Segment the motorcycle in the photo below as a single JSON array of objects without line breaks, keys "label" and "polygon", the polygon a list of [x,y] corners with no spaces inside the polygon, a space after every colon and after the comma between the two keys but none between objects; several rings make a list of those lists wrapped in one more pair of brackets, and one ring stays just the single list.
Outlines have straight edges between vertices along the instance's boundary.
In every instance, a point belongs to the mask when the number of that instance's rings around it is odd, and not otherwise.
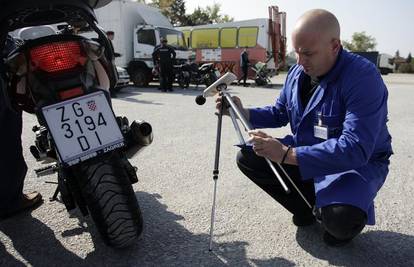
[{"label": "motorcycle", "polygon": [[185,64],[176,66],[177,72],[176,70],[177,75],[176,75],[179,85],[183,88],[187,88],[190,83],[196,85],[196,87],[201,84],[205,84],[207,88],[221,76],[220,72],[215,68],[213,63],[206,63],[199,66],[195,63]]},{"label": "motorcycle", "polygon": [[[68,211],[78,208],[84,216],[90,215],[106,245],[119,248],[128,246],[134,243],[142,232],[143,222],[141,211],[132,186],[138,180],[135,167],[127,160],[153,142],[152,126],[144,121],[134,121],[130,124],[126,117],[115,116],[108,89],[116,85],[117,77],[113,52],[103,30],[98,26],[93,9],[111,2],[90,0],[66,1],[36,0],[38,1],[10,1],[5,3],[0,13],[1,35],[4,36],[17,29],[47,24],[66,23],[54,34],[23,41],[17,48],[9,54],[5,62],[8,82],[6,91],[11,107],[36,115],[39,125],[32,127],[35,134],[35,144],[30,147],[31,154],[38,160],[50,164],[35,171],[38,176],[57,174],[57,188],[52,199],[56,200],[59,193],[62,201]],[[99,38],[91,39],[75,34],[82,28],[93,30]],[[3,25],[9,25],[6,30]]]}]

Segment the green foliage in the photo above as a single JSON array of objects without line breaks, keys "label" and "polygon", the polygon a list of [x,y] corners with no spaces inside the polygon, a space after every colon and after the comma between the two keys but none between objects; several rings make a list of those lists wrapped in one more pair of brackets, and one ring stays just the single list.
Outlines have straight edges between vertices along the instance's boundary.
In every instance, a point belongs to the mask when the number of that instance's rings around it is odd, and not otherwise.
[{"label": "green foliage", "polygon": [[411,53],[409,53],[407,58],[406,61],[407,63],[411,63],[413,60],[412,55],[411,57]]},{"label": "green foliage", "polygon": [[169,17],[172,24],[176,26],[183,26],[188,24],[188,16],[184,13],[186,12],[185,8],[185,4],[184,0],[174,0],[171,6],[171,11],[168,17]]},{"label": "green foliage", "polygon": [[414,64],[410,63],[403,63],[399,65],[398,70],[399,73],[414,73]]},{"label": "green foliage", "polygon": [[192,14],[188,16],[187,26],[201,25],[206,24],[211,24],[212,22],[210,19],[210,15],[204,10],[199,7],[197,8],[196,8]]},{"label": "green foliage", "polygon": [[230,22],[235,20],[227,15],[220,15],[220,4],[216,3],[212,5],[205,8],[198,7],[194,10],[192,14],[186,15],[185,0],[153,0],[151,5],[160,9],[163,15],[167,17],[174,26],[190,26],[208,24],[215,23]]},{"label": "green foliage", "polygon": [[375,38],[372,37],[368,35],[363,31],[364,32],[356,32],[352,35],[352,39],[351,42],[345,41],[343,41],[343,46],[348,50],[353,51],[364,52],[371,51],[375,50],[377,44]]}]

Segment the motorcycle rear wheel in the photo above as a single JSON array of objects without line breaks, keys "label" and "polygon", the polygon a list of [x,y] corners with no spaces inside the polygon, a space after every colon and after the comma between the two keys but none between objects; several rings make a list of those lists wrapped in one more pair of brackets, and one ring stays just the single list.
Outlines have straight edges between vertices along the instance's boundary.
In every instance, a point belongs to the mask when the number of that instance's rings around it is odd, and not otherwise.
[{"label": "motorcycle rear wheel", "polygon": [[111,157],[103,160],[80,164],[79,169],[80,174],[79,176],[82,195],[88,207],[89,212],[98,230],[106,244],[112,247],[120,248],[132,245],[141,234],[143,227],[143,221],[141,211],[130,181],[126,172],[123,167],[122,163],[116,154]]}]

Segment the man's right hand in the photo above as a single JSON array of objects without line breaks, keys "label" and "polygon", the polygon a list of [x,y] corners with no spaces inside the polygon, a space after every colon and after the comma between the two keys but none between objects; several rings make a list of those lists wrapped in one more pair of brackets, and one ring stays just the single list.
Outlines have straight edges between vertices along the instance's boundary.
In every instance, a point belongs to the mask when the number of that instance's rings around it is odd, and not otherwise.
[{"label": "man's right hand", "polygon": [[[247,120],[249,120],[249,111],[243,107],[242,103],[239,97],[235,96],[231,96],[233,101],[241,112],[242,112],[246,119]],[[222,96],[218,96],[215,101],[216,103],[216,107],[217,111],[215,112],[218,114],[220,112],[222,103]],[[229,115],[229,111],[227,106],[223,111],[223,115]]]}]

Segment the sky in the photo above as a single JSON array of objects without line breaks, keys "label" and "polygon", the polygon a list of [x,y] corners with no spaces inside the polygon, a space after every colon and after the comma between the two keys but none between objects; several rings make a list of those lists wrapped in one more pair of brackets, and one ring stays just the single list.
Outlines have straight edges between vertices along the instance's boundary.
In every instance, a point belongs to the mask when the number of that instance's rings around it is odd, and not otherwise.
[{"label": "sky", "polygon": [[234,21],[268,17],[268,6],[277,5],[279,10],[287,13],[287,31],[288,47],[287,51],[293,51],[290,41],[291,32],[296,20],[306,11],[310,9],[319,8],[325,9],[333,13],[338,19],[341,26],[341,40],[351,41],[353,32],[365,32],[376,39],[377,45],[376,49],[381,53],[386,53],[393,56],[398,49],[401,56],[406,57],[409,52],[414,53],[414,1],[410,0],[395,0],[391,1],[381,0],[281,0],[277,1],[263,0],[185,0],[187,13],[191,13],[198,6],[204,8],[215,3],[221,4],[221,14],[226,14],[234,18]]}]

